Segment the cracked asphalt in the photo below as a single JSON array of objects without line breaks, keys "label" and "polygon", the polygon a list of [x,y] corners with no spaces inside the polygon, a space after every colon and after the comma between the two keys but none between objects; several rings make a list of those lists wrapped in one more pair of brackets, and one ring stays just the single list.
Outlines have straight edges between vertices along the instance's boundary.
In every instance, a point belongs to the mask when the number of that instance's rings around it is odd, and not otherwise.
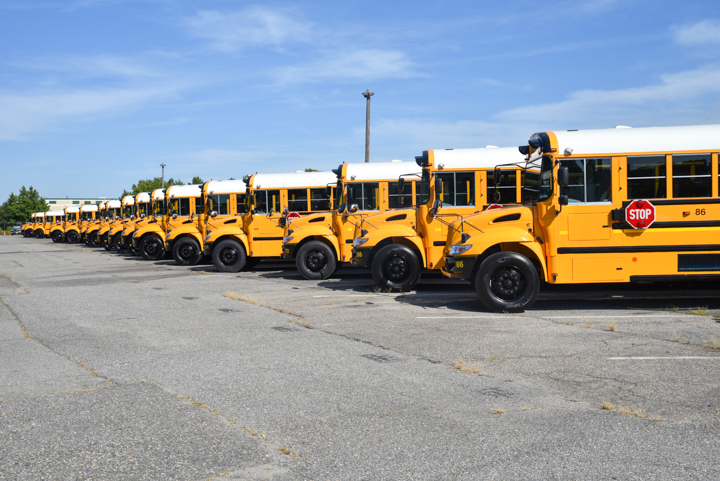
[{"label": "cracked asphalt", "polygon": [[132,256],[17,236],[0,239],[0,479],[539,479],[720,479],[720,351],[719,284],[569,286],[544,289],[533,308],[520,316],[485,312],[469,286],[432,275],[425,276],[414,292],[400,293],[375,292],[368,272],[346,268],[327,281],[305,281],[289,265],[263,263],[255,271],[228,275],[207,264],[183,268],[170,261],[149,262]]}]

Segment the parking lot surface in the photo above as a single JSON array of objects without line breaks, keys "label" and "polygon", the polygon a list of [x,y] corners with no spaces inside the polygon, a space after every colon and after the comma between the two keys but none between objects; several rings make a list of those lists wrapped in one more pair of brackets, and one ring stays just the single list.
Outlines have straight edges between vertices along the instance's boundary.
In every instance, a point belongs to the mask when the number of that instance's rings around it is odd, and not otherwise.
[{"label": "parking lot surface", "polygon": [[568,479],[720,479],[720,436],[720,284],[551,286],[525,314],[498,314],[485,311],[470,286],[428,274],[413,292],[393,293],[374,289],[369,272],[345,268],[326,281],[306,281],[287,263],[262,263],[256,270],[227,275],[209,265],[180,267],[171,260],[150,262],[134,256],[37,239],[5,236],[0,244],[0,479]]}]

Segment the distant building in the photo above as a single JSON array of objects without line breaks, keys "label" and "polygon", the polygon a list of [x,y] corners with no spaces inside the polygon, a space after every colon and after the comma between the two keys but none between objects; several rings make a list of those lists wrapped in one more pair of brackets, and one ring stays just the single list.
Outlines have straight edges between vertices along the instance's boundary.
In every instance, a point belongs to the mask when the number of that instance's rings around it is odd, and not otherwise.
[{"label": "distant building", "polygon": [[[45,198],[50,210],[62,210],[66,207],[72,206],[87,205],[95,205],[99,204],[104,201],[109,200],[105,197],[91,198],[65,198]],[[116,199],[114,197],[109,199]]]}]

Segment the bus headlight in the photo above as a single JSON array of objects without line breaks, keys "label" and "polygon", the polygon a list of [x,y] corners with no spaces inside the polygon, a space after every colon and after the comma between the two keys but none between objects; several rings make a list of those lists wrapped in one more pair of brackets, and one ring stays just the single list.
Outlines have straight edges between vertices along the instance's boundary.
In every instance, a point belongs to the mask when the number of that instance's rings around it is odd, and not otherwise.
[{"label": "bus headlight", "polygon": [[453,245],[450,249],[449,255],[454,256],[462,254],[472,248],[472,245]]},{"label": "bus headlight", "polygon": [[355,239],[353,245],[355,247],[359,247],[363,245],[369,241],[369,239],[367,238],[357,238],[359,239]]},{"label": "bus headlight", "polygon": [[291,236],[285,236],[283,240],[283,244],[286,244],[292,241],[293,237]]}]

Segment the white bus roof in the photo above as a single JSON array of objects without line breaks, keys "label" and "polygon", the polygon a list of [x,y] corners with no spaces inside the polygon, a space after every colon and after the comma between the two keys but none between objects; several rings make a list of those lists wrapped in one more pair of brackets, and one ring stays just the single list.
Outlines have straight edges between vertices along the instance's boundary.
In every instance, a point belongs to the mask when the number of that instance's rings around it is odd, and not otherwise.
[{"label": "white bus roof", "polygon": [[250,187],[257,189],[288,188],[317,187],[324,187],[329,184],[335,184],[337,181],[337,176],[332,172],[297,172],[293,173],[263,174],[256,174],[252,176],[251,181],[252,185]]},{"label": "white bus roof", "polygon": [[99,208],[100,210],[105,209],[107,202],[108,201],[102,201],[101,203],[100,201]]},{"label": "white bus roof", "polygon": [[151,195],[154,201],[155,200],[160,200],[164,199],[164,189],[155,189],[152,193]]},{"label": "white bus roof", "polygon": [[78,213],[79,211],[79,206],[70,206],[65,208],[65,213]]},{"label": "white bus roof", "polygon": [[147,192],[141,192],[136,195],[136,202],[140,203],[141,202],[143,203],[150,202],[150,194]]},{"label": "white bus roof", "polygon": [[370,163],[352,163],[348,164],[345,170],[346,180],[352,181],[375,180],[392,180],[396,181],[401,175],[410,174],[420,174],[422,170],[415,161],[409,162],[400,162],[394,161],[392,162]]},{"label": "white bus roof", "polygon": [[43,213],[40,212],[36,213],[36,217],[43,217],[47,214],[43,212],[41,212]]},{"label": "white bus roof", "polygon": [[222,193],[246,193],[246,185],[243,180],[222,180],[220,181],[210,181],[206,183],[205,188],[205,192],[209,194]]},{"label": "white bus roof", "polygon": [[630,128],[622,128],[570,131],[551,131],[558,139],[558,155],[562,155],[568,149],[574,154],[595,154],[667,152],[682,151],[703,151],[707,152],[720,150],[720,125],[700,125],[696,126],[664,127]]},{"label": "white bus roof", "polygon": [[48,215],[55,216],[61,215],[64,215],[64,212],[62,211],[49,211],[44,214]]},{"label": "white bus roof", "polygon": [[438,150],[433,150],[434,156],[434,165],[436,169],[448,169],[493,168],[498,165],[504,164],[521,163],[525,164],[525,156],[519,152],[517,147],[508,147],[498,148],[493,147],[489,148],[452,149]]},{"label": "white bus roof", "polygon": [[202,186],[198,184],[192,184],[190,185],[176,185],[168,187],[165,194],[167,198],[190,197],[201,197],[201,190]]},{"label": "white bus roof", "polygon": [[130,195],[123,197],[122,202],[122,204],[123,206],[134,205],[134,196]]},{"label": "white bus roof", "polygon": [[81,205],[80,208],[80,212],[89,212],[96,211],[98,210],[98,206],[94,204],[90,204],[92,205]]},{"label": "white bus roof", "polygon": [[121,207],[121,202],[118,200],[111,200],[106,202],[106,208],[116,208]]}]

